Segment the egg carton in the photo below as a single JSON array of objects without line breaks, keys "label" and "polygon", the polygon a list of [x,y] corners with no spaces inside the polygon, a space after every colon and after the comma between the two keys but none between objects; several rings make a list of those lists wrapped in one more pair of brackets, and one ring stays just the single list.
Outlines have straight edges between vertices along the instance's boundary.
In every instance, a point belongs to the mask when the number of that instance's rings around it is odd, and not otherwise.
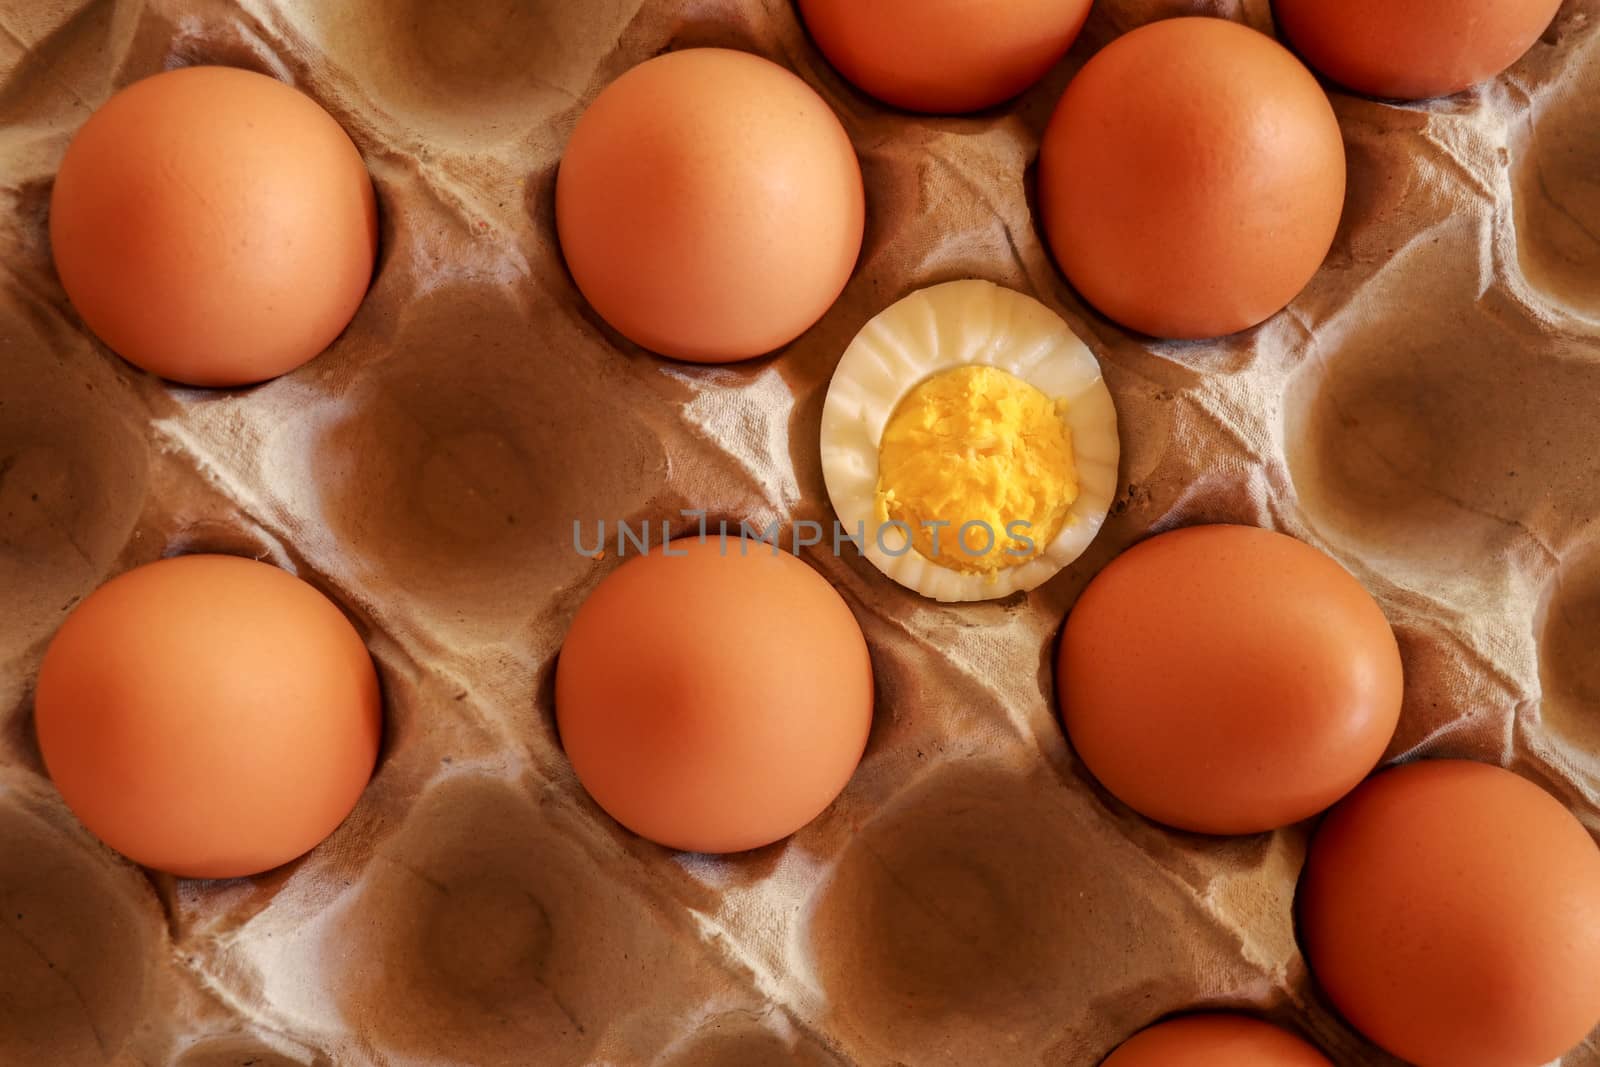
[{"label": "egg carton", "polygon": [[[1600,419],[1599,0],[1569,0],[1545,38],[1509,74],[1469,94],[1402,108],[1336,93],[1351,169],[1346,217],[1325,268],[1286,312],[1242,336],[1190,345],[1132,337],[1087,309],[1053,268],[1033,221],[1033,164],[1041,131],[1069,75],[1113,36],[1159,16],[1203,12],[1272,29],[1267,0],[1101,0],[1071,56],[1013,105],[960,120],[908,116],[871,103],[827,68],[784,0],[608,0],[452,5],[413,0],[0,1],[0,633],[0,1065],[291,1065],[1085,1065],[1164,1013],[1203,1006],[1248,1009],[1302,1030],[1342,1065],[1387,1064],[1319,996],[1296,943],[1291,904],[1309,827],[1231,840],[1175,833],[1143,821],[1100,789],[1069,750],[1053,707],[1052,650],[1061,620],[1090,575],[1140,537],[1177,525],[1224,520],[1276,527],[1331,552],[1376,594],[1397,630],[1407,669],[1404,715],[1387,757],[1465,756],[1508,765],[1550,790],[1600,833]],[[909,290],[960,277],[983,277],[1034,295],[1061,313],[1101,359],[1123,430],[1122,485],[1105,528],[1084,558],[1031,595],[946,607],[891,585],[852,551],[808,555],[856,612],[873,652],[878,706],[864,763],[836,804],[788,842],[724,859],[675,854],[628,835],[588,801],[562,756],[552,723],[552,668],[567,622],[616,560],[572,551],[573,521],[684,523],[682,508],[761,525],[830,520],[818,457],[818,426],[831,368],[864,321]],[[372,648],[386,693],[386,736],[377,776],[346,824],[309,856],[253,880],[191,883],[141,871],[78,826],[46,779],[31,727],[31,685],[47,640],[72,606],[112,574],[165,555],[203,549],[255,555],[306,577],[349,612]],[[45,228],[50,181],[72,131],[116,88],[166,67],[204,62],[260,69],[308,91],[341,122],[365,155],[381,201],[381,260],[367,301],[331,350],[290,376],[246,391],[190,391],[139,374],[86,334],[52,273]],[[864,254],[846,292],[821,322],[777,357],[720,369],[672,364],[633,348],[585,308],[553,240],[553,180],[562,146],[584,104],[622,72],[665,49],[698,45],[741,47],[791,67],[837,109],[861,156],[870,207]],[[1600,1066],[1595,1036],[1564,1067]]]}]

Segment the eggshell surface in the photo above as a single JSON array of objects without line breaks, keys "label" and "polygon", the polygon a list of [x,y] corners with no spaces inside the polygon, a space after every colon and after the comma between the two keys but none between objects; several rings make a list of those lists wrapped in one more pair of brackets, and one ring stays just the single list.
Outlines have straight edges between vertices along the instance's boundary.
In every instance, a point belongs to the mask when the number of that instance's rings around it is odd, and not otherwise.
[{"label": "eggshell surface", "polygon": [[1298,902],[1303,943],[1315,977],[1347,1020],[1379,1045],[1419,1067],[1538,1067],[1557,1059],[1581,1041],[1600,1020],[1600,853],[1586,828],[1552,796],[1509,770],[1477,762],[1442,760],[1411,763],[1373,777],[1330,813],[1312,841]]},{"label": "eggshell surface", "polygon": [[795,340],[827,311],[848,280],[862,246],[865,204],[860,167],[846,131],[817,93],[789,71],[755,55],[723,49],[692,49],[658,56],[631,70],[601,92],[579,120],[560,163],[555,194],[560,247],[579,290],[605,322],[642,347],[681,360],[717,363],[758,356]]},{"label": "eggshell surface", "polygon": [[1166,825],[1202,833],[1241,834],[1271,830],[1317,814],[1347,793],[1376,765],[1396,728],[1403,694],[1399,647],[1380,607],[1354,577],[1329,556],[1284,534],[1244,526],[1214,525],[1172,530],[1136,545],[1116,558],[1089,583],[1066,621],[1057,660],[1057,685],[1065,724],[1076,752],[1100,782],[1133,810]]},{"label": "eggshell surface", "polygon": [[1038,186],[1043,228],[1058,263],[1072,285],[1101,312],[1127,327],[1156,337],[1190,339],[1224,336],[1258,324],[1285,307],[1315,274],[1331,247],[1343,208],[1346,168],[1343,141],[1333,110],[1317,81],[1292,54],[1265,35],[1231,21],[1188,17],[1152,22],[1117,39],[1092,58],[1069,85],[1048,125],[1041,147]]},{"label": "eggshell surface", "polygon": [[861,758],[871,721],[874,683],[865,640],[850,610],[826,580],[798,559],[762,543],[711,534],[706,540],[682,539],[626,561],[598,585],[578,611],[559,656],[556,679],[556,709],[561,742],[581,783],[598,804],[628,829],[667,847],[698,852],[734,852],[769,844],[794,832],[821,813],[843,789]]},{"label": "eggshell surface", "polygon": [[195,555],[165,560],[131,570],[102,586],[75,608],[48,646],[37,683],[35,723],[47,770],[75,815],[104,842],[139,864],[186,877],[229,878],[259,873],[294,859],[320,843],[349,814],[374,770],[382,719],[377,674],[359,634],[335,605],[307,583],[267,564],[229,556]]},{"label": "eggshell surface", "polygon": [[62,161],[52,193],[49,224],[52,253],[64,289],[84,323],[117,354],[154,374],[193,386],[238,386],[280,376],[318,355],[343,331],[360,305],[373,273],[377,236],[376,200],[361,155],[339,124],[310,98],[271,77],[228,67],[191,67],[149,77],[118,93],[94,113],[73,139]]},{"label": "eggshell surface", "polygon": [[1527,52],[1554,19],[1561,0],[1274,0],[1273,10],[1284,34],[1311,66],[1345,87],[1384,98],[1413,100],[1454,93],[1500,74]]},{"label": "eggshell surface", "polygon": [[1228,1014],[1205,1014],[1175,1018],[1147,1028],[1125,1042],[1103,1062],[1102,1067],[1332,1067],[1332,1062],[1308,1042],[1281,1028],[1250,1017]]},{"label": "eggshell surface", "polygon": [[934,113],[965,113],[1001,103],[1032,85],[1068,50],[1083,26],[1091,5],[1090,0],[800,0],[799,7],[809,33],[832,64],[855,86],[882,101],[909,110]]}]

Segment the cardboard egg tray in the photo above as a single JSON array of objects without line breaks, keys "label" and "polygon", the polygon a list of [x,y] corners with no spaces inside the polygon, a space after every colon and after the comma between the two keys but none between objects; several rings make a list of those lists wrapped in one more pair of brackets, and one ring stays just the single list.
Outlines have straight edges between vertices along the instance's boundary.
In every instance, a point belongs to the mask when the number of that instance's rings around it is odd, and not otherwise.
[{"label": "cardboard egg tray", "polygon": [[[22,1067],[289,1065],[1093,1065],[1132,1031],[1169,1012],[1202,1006],[1244,1008],[1300,1029],[1341,1065],[1392,1063],[1342,1024],[1316,990],[1297,946],[1290,907],[1309,827],[1231,840],[1182,835],[1145,822],[1102,791],[1073,756],[1055,717],[1051,663],[1059,624],[1084,583],[1120,550],[1157,529],[1218,520],[1274,526],[1331,552],[1375,592],[1399,634],[1407,672],[1404,715],[1388,756],[1467,756],[1512,766],[1600,828],[1600,0],[1569,0],[1549,32],[1506,76],[1462,96],[1402,108],[1335,93],[1351,168],[1345,219],[1325,268],[1289,309],[1255,330],[1211,344],[1159,343],[1127,334],[1088,309],[1053,268],[1032,214],[1033,167],[1041,129],[1070,74],[1113,36],[1160,16],[1209,13],[1272,29],[1267,0],[1101,0],[1071,56],[1015,104],[967,119],[917,118],[876,105],[846,85],[815,52],[786,0],[601,0],[441,4],[423,0],[0,0],[0,1064]],[[756,523],[831,520],[817,455],[819,415],[832,366],[866,319],[913,288],[981,276],[1034,295],[1062,313],[1100,358],[1121,415],[1122,484],[1108,524],[1084,559],[1030,596],[944,607],[891,585],[852,551],[807,555],[856,612],[872,649],[879,701],[865,762],[836,805],[786,843],[726,859],[674,854],[627,834],[588,801],[563,758],[552,726],[552,667],[566,626],[587,592],[618,562],[573,551],[573,521],[681,523],[680,508]],[[255,879],[205,883],[148,874],[103,847],[75,822],[46,778],[31,727],[31,684],[47,640],[73,605],[110,575],[165,555],[204,549],[254,555],[306,577],[357,620],[383,676],[388,728],[377,776],[348,822],[308,857]],[[45,230],[51,178],[72,131],[116,88],[167,67],[204,62],[253,67],[299,86],[343,123],[367,159],[381,201],[381,263],[362,310],[330,351],[287,378],[237,392],[179,389],[132,369],[86,334],[54,277]],[[740,47],[794,69],[836,108],[860,152],[870,208],[864,251],[847,291],[821,322],[778,356],[716,370],[664,362],[622,341],[583,304],[554,243],[553,181],[562,146],[584,104],[623,71],[664,50],[697,45]],[[1565,1067],[1600,1066],[1599,1036],[1567,1057]]]}]

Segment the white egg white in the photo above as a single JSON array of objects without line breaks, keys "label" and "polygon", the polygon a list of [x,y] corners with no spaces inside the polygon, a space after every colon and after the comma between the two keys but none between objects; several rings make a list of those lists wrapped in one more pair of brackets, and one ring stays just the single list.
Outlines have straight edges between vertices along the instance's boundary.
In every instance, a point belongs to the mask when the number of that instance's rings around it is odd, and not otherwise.
[{"label": "white egg white", "polygon": [[[987,600],[1035,588],[1081,555],[1101,528],[1117,488],[1120,446],[1114,405],[1093,353],[1058,315],[1033,298],[982,280],[961,280],[937,285],[911,293],[870,320],[846,349],[833,376],[825,402],[821,427],[821,461],[828,493],[846,536],[864,528],[861,548],[868,559],[891,579],[925,596],[944,602]],[[941,371],[973,364],[993,366],[1033,385],[1051,399],[1065,401],[1064,419],[1071,434],[1079,492],[1059,533],[1032,560],[988,574],[965,573],[930,560],[911,547],[896,528],[880,532],[875,514],[879,453],[885,428],[900,401],[921,382]]]}]

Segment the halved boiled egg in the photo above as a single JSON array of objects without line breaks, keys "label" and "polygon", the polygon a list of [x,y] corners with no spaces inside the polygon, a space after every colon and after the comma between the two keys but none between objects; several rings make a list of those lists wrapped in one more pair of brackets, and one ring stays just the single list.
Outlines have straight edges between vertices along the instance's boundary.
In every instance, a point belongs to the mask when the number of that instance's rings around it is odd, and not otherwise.
[{"label": "halved boiled egg", "polygon": [[842,529],[835,543],[847,537],[887,576],[918,593],[945,602],[992,599],[1036,587],[1081,555],[1101,527],[1117,488],[1119,448],[1115,409],[1094,355],[1059,316],[1035,299],[986,281],[964,280],[932,286],[904,297],[869,321],[846,349],[831,381],[822,416],[821,459],[828,492]]}]

